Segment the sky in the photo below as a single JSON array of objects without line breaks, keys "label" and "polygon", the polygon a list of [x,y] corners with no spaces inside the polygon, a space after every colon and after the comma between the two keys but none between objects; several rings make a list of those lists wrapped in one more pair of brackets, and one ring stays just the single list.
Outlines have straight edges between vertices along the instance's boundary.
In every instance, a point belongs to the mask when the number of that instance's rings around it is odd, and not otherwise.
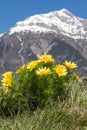
[{"label": "sky", "polygon": [[16,22],[21,21],[27,18],[28,17],[29,17],[36,14],[42,14],[54,11],[57,11],[62,9],[65,8],[75,15],[82,18],[87,19],[87,0],[0,0],[0,34],[7,32],[11,27],[15,26]]}]

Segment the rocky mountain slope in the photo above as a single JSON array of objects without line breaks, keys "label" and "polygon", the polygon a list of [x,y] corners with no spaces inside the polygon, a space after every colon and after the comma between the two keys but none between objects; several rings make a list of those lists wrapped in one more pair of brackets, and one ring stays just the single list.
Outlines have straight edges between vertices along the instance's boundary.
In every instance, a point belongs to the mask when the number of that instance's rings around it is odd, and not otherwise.
[{"label": "rocky mountain slope", "polygon": [[65,9],[61,9],[63,10],[51,12],[46,14],[35,15],[28,18],[23,21],[17,22],[15,26],[13,27],[7,32],[2,35],[0,35],[0,72],[2,72],[10,70],[16,70],[19,66],[24,64],[31,60],[36,59],[38,54],[39,55],[44,53],[51,54],[52,54],[54,58],[55,58],[57,63],[60,63],[64,61],[64,60],[68,60],[75,61],[78,65],[79,66],[78,71],[80,75],[86,75],[87,73],[87,20],[75,16],[67,10]]}]

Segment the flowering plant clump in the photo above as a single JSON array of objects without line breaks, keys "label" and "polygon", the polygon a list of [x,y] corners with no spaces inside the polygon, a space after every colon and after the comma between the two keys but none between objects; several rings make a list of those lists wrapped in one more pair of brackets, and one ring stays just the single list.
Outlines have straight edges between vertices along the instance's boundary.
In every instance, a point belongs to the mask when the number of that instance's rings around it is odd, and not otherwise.
[{"label": "flowering plant clump", "polygon": [[66,97],[69,88],[69,84],[72,80],[72,82],[76,80],[79,82],[80,82],[80,78],[79,77],[75,71],[76,68],[78,67],[76,63],[70,61],[66,61],[62,64],[55,64],[55,59],[51,56],[53,55],[49,55],[43,54],[45,55],[38,56],[38,60],[31,61],[28,63],[22,66],[17,70],[14,73],[9,71],[2,74],[0,92],[0,102],[1,110],[7,114],[10,113],[10,114],[18,112],[22,112],[24,109],[28,108],[32,110],[33,110],[38,107],[43,107],[50,102],[50,99],[55,101],[59,98],[62,99]]}]

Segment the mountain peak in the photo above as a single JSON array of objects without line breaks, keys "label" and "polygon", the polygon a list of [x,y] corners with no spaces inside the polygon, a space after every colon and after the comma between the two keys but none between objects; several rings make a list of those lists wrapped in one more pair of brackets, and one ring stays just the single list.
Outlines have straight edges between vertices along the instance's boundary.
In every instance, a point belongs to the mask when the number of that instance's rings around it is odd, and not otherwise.
[{"label": "mountain peak", "polygon": [[69,12],[67,9],[63,8],[64,9],[61,9],[57,12]]},{"label": "mountain peak", "polygon": [[58,11],[57,11],[59,15],[62,15],[68,17],[74,17],[74,14],[72,13],[68,10],[64,8],[62,9]]}]

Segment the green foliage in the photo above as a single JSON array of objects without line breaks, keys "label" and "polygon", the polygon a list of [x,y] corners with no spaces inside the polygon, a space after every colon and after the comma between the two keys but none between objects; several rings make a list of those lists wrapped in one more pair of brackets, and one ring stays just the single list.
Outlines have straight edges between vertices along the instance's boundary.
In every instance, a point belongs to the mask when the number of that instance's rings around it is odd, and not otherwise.
[{"label": "green foliage", "polygon": [[[53,100],[54,102],[58,100],[59,98],[61,101],[65,100],[68,95],[68,94],[70,87],[70,82],[74,83],[75,81],[75,79],[79,81],[80,79],[75,72],[75,68],[77,68],[77,66],[74,62],[70,62],[66,61],[65,63],[56,65],[54,61],[55,61],[52,57],[51,55],[41,55],[38,60],[32,61],[25,65],[21,67],[14,73],[10,72],[6,72],[2,75],[0,91],[0,111],[1,115],[5,114],[6,115],[12,115],[14,114],[23,112],[26,109],[35,110],[37,107],[42,108],[50,104],[50,101]],[[74,75],[73,73],[74,71]]]}]

